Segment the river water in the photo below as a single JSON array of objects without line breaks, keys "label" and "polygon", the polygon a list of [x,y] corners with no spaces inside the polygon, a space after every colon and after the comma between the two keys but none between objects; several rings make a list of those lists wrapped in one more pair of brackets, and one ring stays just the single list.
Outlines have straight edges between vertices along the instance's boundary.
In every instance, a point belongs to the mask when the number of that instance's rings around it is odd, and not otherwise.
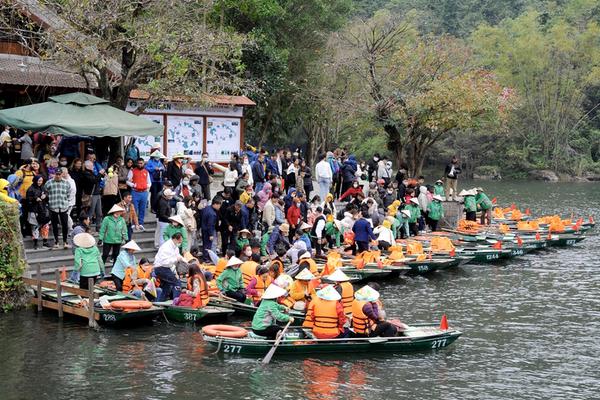
[{"label": "river water", "polygon": [[[594,231],[575,248],[545,250],[498,265],[467,265],[457,270],[435,273],[427,277],[405,278],[383,283],[382,294],[389,316],[396,316],[408,323],[438,321],[443,313],[447,314],[450,324],[464,331],[464,335],[451,347],[433,352],[398,355],[343,355],[322,357],[274,359],[267,368],[254,359],[226,358],[211,355],[212,349],[203,343],[197,327],[159,322],[151,326],[125,330],[102,329],[95,332],[76,320],[65,319],[62,323],[50,311],[37,316],[32,309],[0,316],[0,399],[122,399],[375,399],[379,398],[444,399],[600,399],[600,243]],[[521,207],[530,207],[533,213],[558,213],[600,217],[600,184],[548,184],[537,182],[480,183],[503,203],[515,201]]]}]

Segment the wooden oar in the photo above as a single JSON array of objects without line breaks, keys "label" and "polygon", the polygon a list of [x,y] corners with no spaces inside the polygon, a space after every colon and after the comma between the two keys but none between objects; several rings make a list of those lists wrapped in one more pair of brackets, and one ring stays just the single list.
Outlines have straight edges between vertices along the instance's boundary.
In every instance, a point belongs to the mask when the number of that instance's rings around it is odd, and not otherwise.
[{"label": "wooden oar", "polygon": [[269,351],[262,361],[263,365],[265,365],[269,363],[277,348],[280,342],[284,336],[286,332],[292,321],[292,319],[290,319],[284,328],[280,331],[276,340],[273,346]]}]

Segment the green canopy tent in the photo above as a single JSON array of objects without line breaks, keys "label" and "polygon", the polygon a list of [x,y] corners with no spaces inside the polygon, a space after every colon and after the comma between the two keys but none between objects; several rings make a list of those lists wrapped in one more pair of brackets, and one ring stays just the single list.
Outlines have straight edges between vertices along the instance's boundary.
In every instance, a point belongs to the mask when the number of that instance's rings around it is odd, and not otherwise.
[{"label": "green canopy tent", "polygon": [[50,97],[48,102],[13,108],[0,111],[0,124],[7,125],[20,129],[53,134],[71,136],[113,137],[132,136],[162,136],[164,127],[161,125],[143,118],[110,106],[108,101],[88,94],[79,92]]}]

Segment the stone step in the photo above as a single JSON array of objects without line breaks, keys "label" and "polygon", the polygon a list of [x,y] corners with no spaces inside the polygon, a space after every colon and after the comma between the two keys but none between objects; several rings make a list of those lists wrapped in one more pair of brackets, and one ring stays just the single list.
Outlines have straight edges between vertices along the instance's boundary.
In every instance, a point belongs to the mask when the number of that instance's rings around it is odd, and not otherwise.
[{"label": "stone step", "polygon": [[[42,241],[41,239],[38,241],[39,249],[35,250],[33,248],[33,240],[30,238],[25,238],[24,241],[24,246],[27,254],[35,254],[46,251],[50,251],[47,249],[42,249]],[[155,228],[153,227],[142,231],[133,231],[133,239],[137,242],[140,240],[150,238],[154,238],[155,232]],[[48,240],[51,245],[55,244],[51,233]],[[90,232],[97,240],[98,236],[98,232]],[[58,250],[52,250],[53,252]]]},{"label": "stone step", "polygon": [[[66,256],[73,254],[73,249],[65,249],[61,246],[60,248],[56,249],[52,249],[40,247],[39,249],[35,250],[31,248],[26,250],[26,255],[29,262],[39,262],[39,260],[43,260],[47,257],[51,257]],[[152,233],[145,237],[139,237],[134,234],[134,239],[139,246],[143,249],[146,248],[154,248],[154,234]],[[53,244],[54,240],[49,240],[50,243]],[[102,247],[99,246],[99,250],[102,251]]]}]

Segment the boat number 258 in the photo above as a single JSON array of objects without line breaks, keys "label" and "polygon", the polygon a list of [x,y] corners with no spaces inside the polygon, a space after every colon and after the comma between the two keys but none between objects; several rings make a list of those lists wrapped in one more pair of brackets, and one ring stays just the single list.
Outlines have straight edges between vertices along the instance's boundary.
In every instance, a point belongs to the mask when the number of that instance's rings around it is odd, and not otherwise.
[{"label": "boat number 258", "polygon": [[239,354],[241,350],[242,346],[234,345],[224,345],[224,347],[223,351],[226,353],[230,353]]},{"label": "boat number 258", "polygon": [[447,339],[439,339],[437,340],[433,340],[432,342],[432,346],[431,348],[433,349],[445,347],[447,342]]}]

